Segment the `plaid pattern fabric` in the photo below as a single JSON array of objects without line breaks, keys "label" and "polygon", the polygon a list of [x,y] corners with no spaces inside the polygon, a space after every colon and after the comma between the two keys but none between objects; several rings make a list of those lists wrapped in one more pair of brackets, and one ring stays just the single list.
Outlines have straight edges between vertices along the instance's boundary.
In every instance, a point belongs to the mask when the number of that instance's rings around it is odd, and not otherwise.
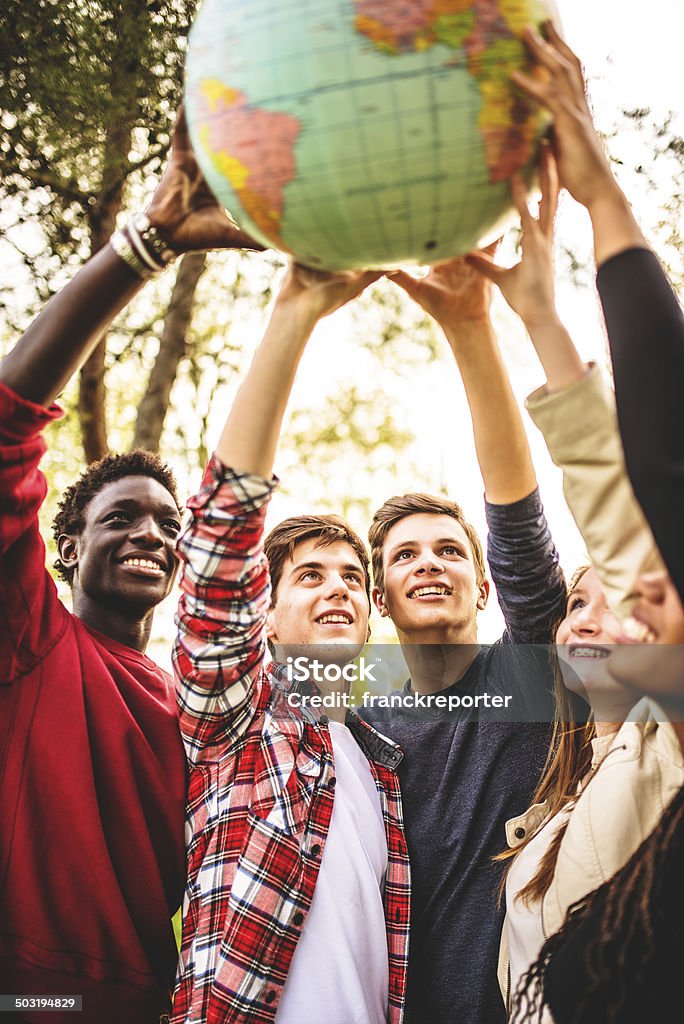
[{"label": "plaid pattern fabric", "polygon": [[[262,1024],[273,1021],[301,930],[312,901],[333,808],[334,780],[333,750],[326,718],[288,706],[286,688],[273,665],[267,667],[264,625],[270,605],[270,582],[262,545],[265,510],[275,483],[226,470],[214,457],[208,465],[200,492],[190,503],[194,521],[178,542],[183,571],[174,659],[182,733],[191,768],[187,813],[188,871],[182,945],[172,1019],[173,1024],[252,1022]],[[388,848],[388,864],[384,897],[389,957],[389,1021],[398,1024],[403,1020],[408,949],[410,891],[408,858],[396,768],[403,756],[396,746],[351,714],[347,723],[368,759],[381,801]]]}]

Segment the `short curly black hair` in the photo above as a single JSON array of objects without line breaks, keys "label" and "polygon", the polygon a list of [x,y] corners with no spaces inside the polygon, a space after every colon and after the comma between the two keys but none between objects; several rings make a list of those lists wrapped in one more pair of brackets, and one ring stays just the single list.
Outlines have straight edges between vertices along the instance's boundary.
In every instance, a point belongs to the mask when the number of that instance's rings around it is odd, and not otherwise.
[{"label": "short curly black hair", "polygon": [[[58,504],[58,510],[52,525],[55,542],[64,534],[80,534],[85,526],[85,510],[89,502],[105,485],[127,476],[144,476],[154,478],[169,492],[180,511],[176,480],[171,468],[162,461],[158,454],[138,448],[122,454],[110,454],[91,464],[77,480],[65,490]],[[71,585],[75,568],[66,568],[59,557],[53,564],[60,577]]]}]

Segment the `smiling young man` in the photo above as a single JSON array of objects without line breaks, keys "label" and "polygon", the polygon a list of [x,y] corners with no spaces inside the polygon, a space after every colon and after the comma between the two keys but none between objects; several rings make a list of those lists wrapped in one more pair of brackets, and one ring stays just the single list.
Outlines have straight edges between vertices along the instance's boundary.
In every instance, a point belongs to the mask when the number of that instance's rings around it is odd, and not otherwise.
[{"label": "smiling young man", "polygon": [[[443,327],[461,373],[472,416],[477,454],[484,481],[489,534],[487,556],[507,628],[501,640],[486,648],[477,644],[477,616],[487,603],[489,591],[481,542],[456,503],[444,497],[416,493],[390,498],[374,515],[370,533],[376,607],[394,623],[410,673],[406,695],[423,695],[428,707],[418,712],[410,707],[364,713],[365,718],[399,743],[405,755],[399,768],[412,876],[412,918],[407,998],[407,1024],[503,1024],[506,1015],[496,976],[503,909],[497,906],[501,867],[491,860],[505,845],[504,821],[527,808],[547,756],[553,707],[547,649],[553,628],[564,607],[565,585],[541,505],[524,428],[501,361],[489,316],[490,288],[463,259],[436,267],[422,280],[401,272],[391,275]],[[453,698],[452,711],[429,705],[430,697]]]},{"label": "smiling young man", "polygon": [[[209,196],[192,155],[181,118],[167,168],[147,212],[106,245],[50,303],[0,365],[0,879],[0,985],[3,996],[28,997],[8,1018],[23,1022],[45,1021],[45,1012],[29,1002],[38,997],[78,997],[83,1024],[150,1024],[169,1010],[177,957],[171,919],[182,898],[185,869],[183,838],[186,773],[171,677],[145,656],[154,610],[171,589],[177,562],[173,551],[181,519],[172,474],[156,455],[140,451],[108,457],[90,467],[64,494],[54,526],[59,553],[58,569],[71,586],[73,613],[62,604],[45,565],[45,548],[39,532],[38,513],[48,488],[38,465],[45,448],[40,431],[60,414],[52,402],[89,354],[112,319],[136,293],[154,265],[159,270],[173,252],[250,244]],[[49,1016],[53,1024],[72,1019],[74,1012],[51,1005]]]},{"label": "smiling young man", "polygon": [[[190,764],[188,872],[180,966],[172,1020],[180,1022],[279,1024],[399,1023],[403,1019],[408,943],[409,874],[396,769],[401,752],[353,714],[345,715],[343,668],[360,652],[368,636],[369,600],[368,558],[361,540],[337,516],[299,516],[275,526],[263,544],[264,518],[275,483],[272,466],[284,411],[300,356],[317,321],[358,295],[378,274],[355,272],[327,275],[291,265],[276,298],[264,338],[239,391],[198,495],[190,503],[194,520],[178,544],[183,567],[174,663],[178,685],[181,728]],[[304,680],[291,663],[301,659],[324,681]],[[331,709],[319,707],[323,697],[334,697]],[[267,641],[275,656],[268,663]]]}]

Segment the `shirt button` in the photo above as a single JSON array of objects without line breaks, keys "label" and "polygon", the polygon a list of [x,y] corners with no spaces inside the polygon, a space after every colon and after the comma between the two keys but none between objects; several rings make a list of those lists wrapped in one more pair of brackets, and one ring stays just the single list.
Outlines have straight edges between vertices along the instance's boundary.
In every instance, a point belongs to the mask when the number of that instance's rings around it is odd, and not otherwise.
[{"label": "shirt button", "polygon": [[330,789],[334,789],[336,785],[337,780],[334,776],[330,778],[329,783],[329,787]]},{"label": "shirt button", "polygon": [[269,1004],[273,1002],[276,998],[276,994],[275,990],[270,990],[265,997],[265,1002]]},{"label": "shirt button", "polygon": [[329,721],[329,717],[325,715],[321,715],[319,718],[319,724],[323,726],[328,725]]},{"label": "shirt button", "polygon": [[302,912],[296,912],[293,918],[293,922],[295,926],[299,927],[302,923],[304,919],[304,916]]},{"label": "shirt button", "polygon": [[312,857],[318,857],[321,851],[321,848],[319,844],[314,844],[311,848],[310,852]]},{"label": "shirt button", "polygon": [[519,826],[515,830],[515,837],[521,840],[522,839],[524,838],[526,833],[524,828]]}]

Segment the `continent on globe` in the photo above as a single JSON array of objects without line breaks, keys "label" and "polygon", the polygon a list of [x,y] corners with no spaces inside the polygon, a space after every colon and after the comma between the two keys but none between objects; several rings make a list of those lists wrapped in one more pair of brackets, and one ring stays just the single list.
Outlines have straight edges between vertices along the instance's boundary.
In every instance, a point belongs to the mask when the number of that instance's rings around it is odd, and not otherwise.
[{"label": "continent on globe", "polygon": [[379,269],[438,262],[464,254],[498,237],[517,219],[509,178],[517,170],[531,189],[539,145],[551,121],[547,110],[526,103],[509,78],[517,68],[533,74],[522,39],[523,27],[557,17],[555,0],[289,0],[201,0],[189,35],[183,95],[191,141],[208,185],[239,225],[265,247],[288,252],[304,265],[328,270]]},{"label": "continent on globe", "polygon": [[538,127],[537,118],[529,103],[511,89],[510,76],[513,71],[524,70],[529,74],[540,74],[531,65],[519,35],[530,19],[529,4],[521,0],[409,0],[388,4],[383,0],[356,0],[356,30],[371,40],[378,49],[390,55],[423,50],[440,43],[466,52],[468,69],[478,84],[483,99],[478,123],[482,136],[490,181],[495,182],[507,179],[530,162]]},{"label": "continent on globe", "polygon": [[219,173],[228,179],[244,209],[261,231],[280,249],[289,251],[281,237],[281,225],[283,213],[283,189],[296,175],[294,147],[301,126],[299,120],[289,114],[270,112],[250,103],[242,92],[231,88],[214,79],[203,79],[198,86],[198,110],[201,121],[199,141]]}]

